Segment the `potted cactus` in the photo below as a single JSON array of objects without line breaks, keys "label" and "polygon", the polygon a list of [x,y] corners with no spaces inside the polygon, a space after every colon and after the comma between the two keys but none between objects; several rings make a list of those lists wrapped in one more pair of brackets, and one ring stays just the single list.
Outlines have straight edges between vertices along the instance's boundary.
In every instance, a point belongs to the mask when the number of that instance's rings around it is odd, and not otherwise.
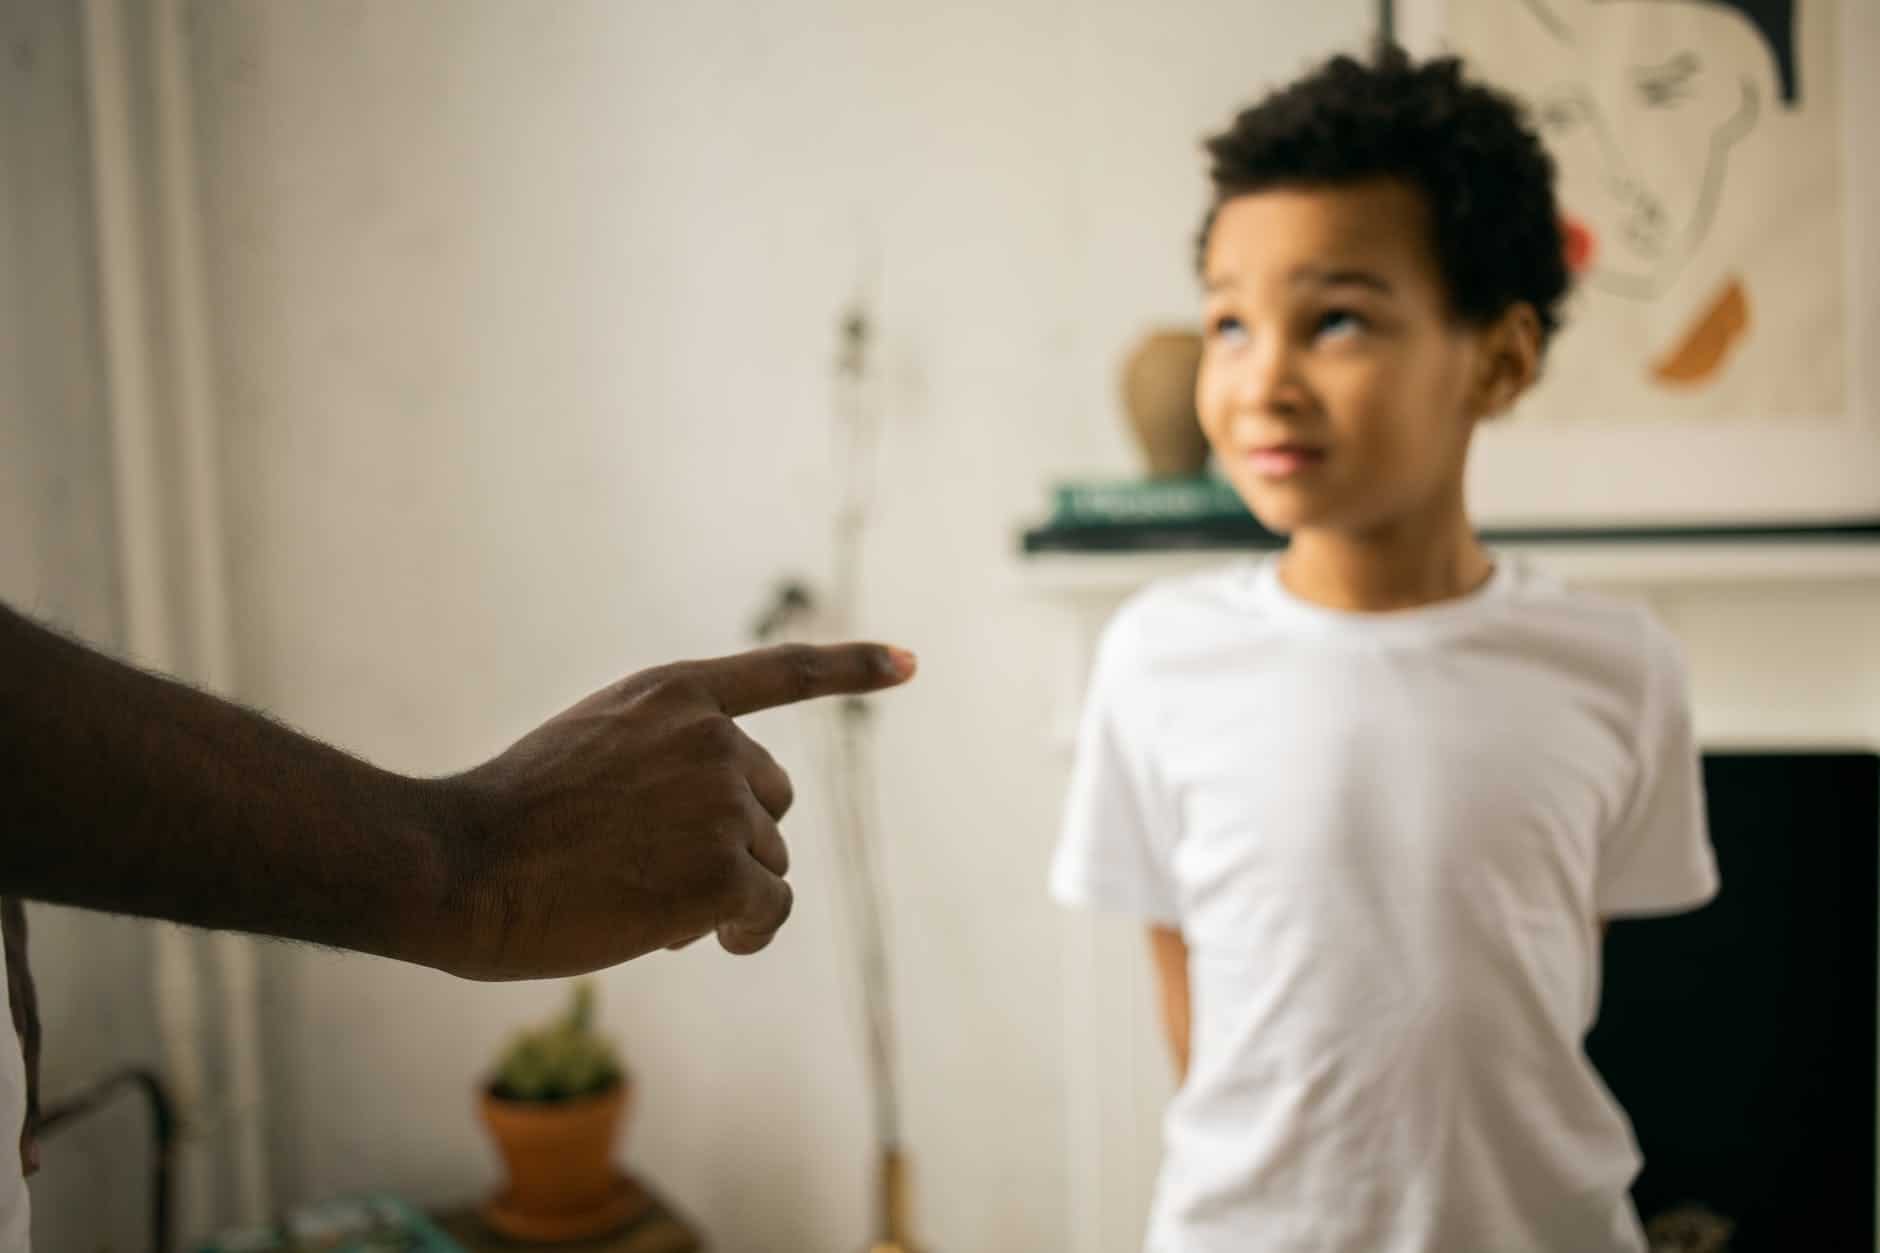
[{"label": "potted cactus", "polygon": [[639,1192],[613,1162],[613,1147],[627,1104],[631,1086],[611,1042],[595,1030],[593,985],[584,979],[574,985],[570,1010],[549,1025],[521,1032],[508,1047],[482,1093],[482,1118],[494,1137],[507,1173],[507,1186],[484,1207],[484,1220],[504,1236],[533,1241],[586,1239],[612,1229],[632,1215]]}]

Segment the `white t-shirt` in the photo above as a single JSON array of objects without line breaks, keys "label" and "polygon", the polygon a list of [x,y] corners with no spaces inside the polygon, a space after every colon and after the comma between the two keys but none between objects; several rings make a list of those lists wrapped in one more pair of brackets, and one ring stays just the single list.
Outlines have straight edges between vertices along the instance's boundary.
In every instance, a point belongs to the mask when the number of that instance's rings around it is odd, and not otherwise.
[{"label": "white t-shirt", "polygon": [[1310,605],[1287,592],[1271,559],[1153,587],[1126,605],[1107,629],[1093,673],[1052,885],[1060,901],[1123,911],[1181,930],[1190,948],[1191,1067],[1165,1118],[1165,1156],[1147,1239],[1153,1253],[1638,1253],[1645,1245],[1627,1190],[1642,1162],[1628,1121],[1585,1058],[1582,1042],[1598,1010],[1602,918],[1692,909],[1717,891],[1680,652],[1644,611],[1567,590],[1506,558],[1485,586],[1459,600],[1391,614],[1347,614]]},{"label": "white t-shirt", "polygon": [[5,962],[0,959],[0,1030],[5,1037],[0,1043],[0,1253],[30,1253],[30,1214],[28,1194],[21,1167],[18,1146],[26,1108],[26,1090],[23,1058],[10,1014],[6,1013],[8,984]]}]

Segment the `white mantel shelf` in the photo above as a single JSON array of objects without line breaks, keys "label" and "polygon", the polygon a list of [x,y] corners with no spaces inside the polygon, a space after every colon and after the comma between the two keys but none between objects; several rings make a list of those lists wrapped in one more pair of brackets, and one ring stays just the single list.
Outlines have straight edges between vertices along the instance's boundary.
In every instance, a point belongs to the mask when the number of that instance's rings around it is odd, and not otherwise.
[{"label": "white mantel shelf", "polygon": [[[1496,552],[1526,559],[1568,582],[1651,604],[1662,615],[1703,614],[1713,592],[1738,605],[1743,588],[1782,594],[1784,603],[1836,605],[1845,593],[1880,589],[1880,540],[1853,538],[1719,540],[1571,539],[1490,543]],[[1015,557],[1013,575],[1022,590],[1056,606],[1059,635],[1050,735],[1057,750],[1067,753],[1073,744],[1092,650],[1110,613],[1122,600],[1153,580],[1219,568],[1258,549],[1202,548],[1116,552],[1047,551]],[[1809,687],[1807,699],[1789,702],[1802,711],[1779,724],[1759,705],[1714,708],[1706,741],[1713,746],[1804,743],[1874,743],[1869,715],[1854,708],[1831,715],[1820,708],[1819,688]],[[1869,638],[1880,648],[1880,620],[1870,628],[1851,623],[1855,638]],[[1827,613],[1871,614],[1864,597]]]},{"label": "white mantel shelf", "polygon": [[[1730,542],[1707,541],[1567,540],[1493,545],[1498,552],[1522,557],[1572,583],[1675,591],[1681,586],[1783,584],[1880,584],[1880,541],[1861,539],[1810,539]],[[1243,554],[1231,548],[1104,553],[1056,551],[1022,555],[1017,561],[1022,584],[1040,593],[1075,598],[1121,596],[1154,579],[1215,568]]]}]

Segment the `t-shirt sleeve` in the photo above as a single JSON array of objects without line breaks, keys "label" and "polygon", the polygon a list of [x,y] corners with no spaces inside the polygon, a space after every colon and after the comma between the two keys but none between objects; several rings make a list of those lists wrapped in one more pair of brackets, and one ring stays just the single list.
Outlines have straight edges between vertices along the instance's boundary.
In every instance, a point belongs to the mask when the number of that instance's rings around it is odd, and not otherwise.
[{"label": "t-shirt sleeve", "polygon": [[1171,816],[1144,742],[1149,729],[1133,716],[1129,674],[1133,660],[1126,630],[1115,622],[1105,634],[1087,690],[1061,832],[1050,875],[1051,894],[1061,903],[1126,913],[1156,923],[1178,926],[1179,909],[1166,855],[1173,836]]},{"label": "t-shirt sleeve", "polygon": [[1699,755],[1694,735],[1685,665],[1676,641],[1654,623],[1648,623],[1647,673],[1638,722],[1638,767],[1632,794],[1620,820],[1601,845],[1596,906],[1602,916],[1671,914],[1695,908],[1714,898],[1720,882],[1708,830]]}]

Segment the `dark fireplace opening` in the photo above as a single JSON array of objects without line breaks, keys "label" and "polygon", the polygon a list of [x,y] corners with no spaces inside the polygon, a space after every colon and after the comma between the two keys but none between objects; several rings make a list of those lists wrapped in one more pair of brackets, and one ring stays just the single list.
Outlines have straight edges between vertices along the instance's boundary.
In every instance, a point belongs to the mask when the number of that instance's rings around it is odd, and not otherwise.
[{"label": "dark fireplace opening", "polygon": [[1755,1253],[1802,1250],[1867,1253],[1876,1249],[1876,1015],[1880,1000],[1880,755],[1847,753],[1709,754],[1704,763],[1710,817],[1723,883],[1718,900],[1688,916],[1616,922],[1607,938],[1601,1016],[1586,1045],[1590,1056],[1634,1123],[1646,1162],[1633,1194],[1658,1248],[1683,1253]]}]

